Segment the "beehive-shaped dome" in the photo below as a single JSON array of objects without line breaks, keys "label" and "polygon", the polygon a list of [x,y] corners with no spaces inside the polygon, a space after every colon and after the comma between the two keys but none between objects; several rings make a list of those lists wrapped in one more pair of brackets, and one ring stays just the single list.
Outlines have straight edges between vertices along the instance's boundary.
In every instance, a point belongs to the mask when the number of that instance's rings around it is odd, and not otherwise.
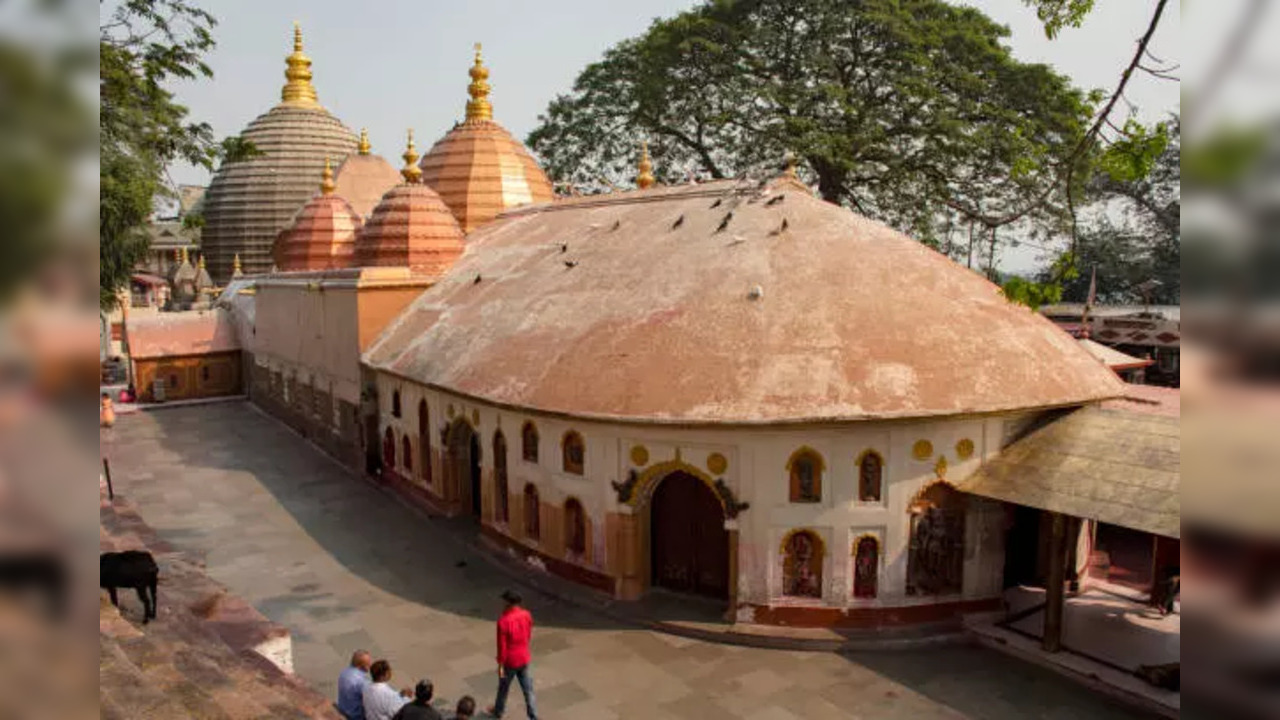
[{"label": "beehive-shaped dome", "polygon": [[335,193],[335,183],[331,165],[326,161],[321,186],[321,193],[307,202],[295,217],[293,222],[279,233],[273,253],[273,259],[278,271],[323,270],[350,267],[354,264],[355,240],[363,220],[345,199]]},{"label": "beehive-shaped dome", "polygon": [[492,118],[492,107],[489,101],[488,69],[484,67],[477,44],[474,66],[469,70],[472,81],[468,88],[471,98],[466,107],[466,119],[441,138],[422,159],[423,182],[437,192],[452,211],[465,233],[495,218],[503,210],[521,205],[552,201],[553,193],[550,181],[525,147]]},{"label": "beehive-shaped dome", "polygon": [[448,270],[463,252],[463,232],[450,210],[435,191],[421,183],[421,172],[416,163],[418,158],[410,131],[408,148],[404,154],[406,166],[402,171],[404,182],[388,191],[374,209],[358,236],[356,246],[356,264],[361,267],[407,267],[416,274],[438,277]]},{"label": "beehive-shaped dome", "polygon": [[399,171],[380,155],[372,154],[367,132],[362,129],[357,152],[348,156],[337,169],[335,179],[337,195],[346,200],[362,219],[367,218],[386,192],[402,182],[402,177]]},{"label": "beehive-shaped dome", "polygon": [[212,180],[205,201],[202,246],[208,257],[208,266],[216,282],[225,283],[231,275],[234,256],[239,253],[245,273],[264,273],[272,266],[271,250],[278,233],[314,193],[315,181],[328,157],[339,161],[357,149],[356,135],[320,105],[311,82],[310,59],[303,52],[301,31],[295,25],[294,52],[286,58],[286,83],[282,91],[282,102],[250,123],[241,136],[262,153],[252,158],[223,164]]}]

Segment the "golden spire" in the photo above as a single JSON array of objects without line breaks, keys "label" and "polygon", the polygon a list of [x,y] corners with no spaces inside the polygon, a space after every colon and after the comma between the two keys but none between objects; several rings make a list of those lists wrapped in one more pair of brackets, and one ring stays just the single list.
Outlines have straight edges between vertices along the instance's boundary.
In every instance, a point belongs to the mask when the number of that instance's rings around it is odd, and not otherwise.
[{"label": "golden spire", "polygon": [[322,195],[332,195],[336,187],[330,159],[327,155],[322,176],[321,191]]},{"label": "golden spire", "polygon": [[316,91],[312,83],[311,60],[303,51],[303,43],[301,30],[299,24],[294,22],[294,50],[286,59],[287,68],[285,73],[287,81],[282,90],[282,101],[287,104],[309,107],[319,107]]},{"label": "golden spire", "polygon": [[481,54],[481,43],[474,44],[475,53],[474,64],[469,71],[472,81],[468,87],[468,92],[471,98],[466,104],[466,120],[492,120],[492,107],[487,98],[491,87],[487,81],[490,72],[483,64]]},{"label": "golden spire", "polygon": [[204,254],[202,252],[198,259],[198,268],[202,270],[206,269],[205,258]]},{"label": "golden spire", "polygon": [[641,154],[638,166],[639,173],[636,178],[636,184],[639,189],[646,189],[650,187],[655,183],[655,179],[651,172],[652,168],[647,147],[647,141],[642,141],[641,148]]},{"label": "golden spire", "polygon": [[240,257],[237,252],[233,257],[233,269],[232,276],[235,277],[243,275],[242,267]]},{"label": "golden spire", "polygon": [[798,161],[796,155],[790,151],[785,154],[785,165],[784,176],[792,178],[798,178],[797,171],[797,165]]},{"label": "golden spire", "polygon": [[416,151],[413,136],[413,130],[409,128],[407,148],[402,156],[407,165],[401,170],[401,173],[407,183],[413,184],[417,183],[421,179],[422,171],[418,166],[417,162],[420,157]]},{"label": "golden spire", "polygon": [[365,128],[361,128],[358,150],[359,155],[369,155],[371,150],[371,146],[369,141],[367,129]]},{"label": "golden spire", "polygon": [[185,265],[189,263],[189,258],[187,248],[183,247],[181,250],[181,263]]}]

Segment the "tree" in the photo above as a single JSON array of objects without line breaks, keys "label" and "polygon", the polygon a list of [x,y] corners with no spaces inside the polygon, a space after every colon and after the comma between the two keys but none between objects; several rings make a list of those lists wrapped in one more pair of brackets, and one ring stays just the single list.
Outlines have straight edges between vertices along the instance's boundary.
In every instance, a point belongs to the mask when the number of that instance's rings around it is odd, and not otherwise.
[{"label": "tree", "polygon": [[637,141],[648,139],[660,179],[673,182],[694,173],[716,178],[773,174],[788,151],[800,157],[802,175],[816,184],[824,199],[846,204],[937,246],[941,228],[1016,213],[1027,234],[1062,232],[1066,221],[1061,165],[1077,160],[1091,110],[1090,99],[1046,66],[1017,62],[1003,42],[1009,31],[978,11],[937,0],[714,0],[654,25],[644,34],[616,45],[579,75],[571,92],[556,97],[527,141],[546,161],[552,178],[594,190],[629,183]]},{"label": "tree", "polygon": [[105,310],[115,306],[117,290],[127,285],[132,269],[149,247],[145,227],[157,197],[170,191],[165,169],[178,158],[211,169],[217,160],[241,158],[256,152],[250,144],[235,137],[216,143],[209,124],[188,122],[188,111],[165,86],[174,79],[212,78],[212,71],[200,58],[215,46],[211,31],[217,22],[212,15],[182,0],[124,0],[100,26],[100,303]]}]

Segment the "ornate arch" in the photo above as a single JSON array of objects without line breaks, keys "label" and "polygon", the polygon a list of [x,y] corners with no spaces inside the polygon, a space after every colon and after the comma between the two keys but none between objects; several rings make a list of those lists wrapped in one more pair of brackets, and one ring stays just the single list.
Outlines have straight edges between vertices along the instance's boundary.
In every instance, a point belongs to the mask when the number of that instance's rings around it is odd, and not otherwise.
[{"label": "ornate arch", "polygon": [[613,487],[618,494],[618,502],[635,507],[646,506],[650,501],[659,482],[668,475],[675,472],[683,472],[696,478],[705,484],[717,498],[721,505],[727,519],[736,518],[739,512],[748,508],[750,504],[738,501],[737,497],[722,478],[714,479],[704,471],[680,459],[653,464],[641,472],[632,470],[626,482],[622,483],[612,482]]}]

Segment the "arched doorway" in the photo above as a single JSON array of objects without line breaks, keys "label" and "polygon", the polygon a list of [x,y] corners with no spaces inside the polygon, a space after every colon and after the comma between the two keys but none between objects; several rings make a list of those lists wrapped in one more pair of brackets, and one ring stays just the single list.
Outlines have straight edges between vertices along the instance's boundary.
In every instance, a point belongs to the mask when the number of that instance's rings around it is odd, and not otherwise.
[{"label": "arched doorway", "polygon": [[677,470],[661,480],[652,496],[650,509],[651,582],[654,586],[721,599],[727,598],[729,591],[729,535],[725,528],[724,512],[719,500],[709,487],[697,477]]},{"label": "arched doorway", "polygon": [[454,490],[463,510],[476,519],[481,518],[481,453],[479,437],[472,427],[467,422],[460,420],[454,424],[449,440],[450,479],[454,484]]}]

